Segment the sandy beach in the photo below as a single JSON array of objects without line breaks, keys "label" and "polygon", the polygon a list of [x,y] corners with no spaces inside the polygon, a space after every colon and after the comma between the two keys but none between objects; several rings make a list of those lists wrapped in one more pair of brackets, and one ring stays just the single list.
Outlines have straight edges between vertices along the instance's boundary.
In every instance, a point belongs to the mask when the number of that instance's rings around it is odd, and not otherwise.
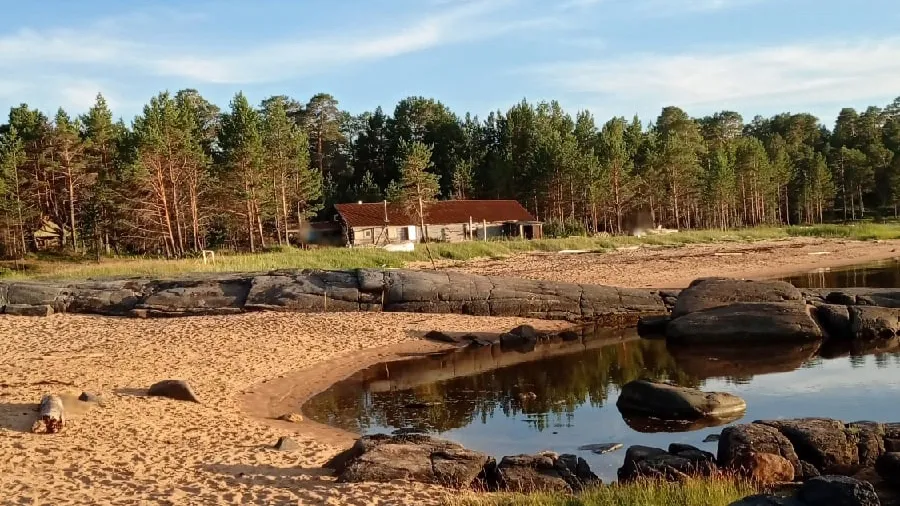
[{"label": "sandy beach", "polygon": [[[271,420],[290,409],[296,399],[309,397],[357,369],[405,353],[422,353],[438,348],[420,338],[426,331],[504,331],[528,320],[440,315],[359,313],[315,314],[255,313],[231,316],[144,320],[65,315],[42,318],[0,316],[0,504],[330,504],[334,505],[437,504],[445,497],[443,490],[403,483],[338,485],[319,466],[350,443],[352,436],[305,421],[298,424]],[[698,277],[714,275],[758,278],[895,257],[900,241],[866,242],[796,239],[783,241],[657,249],[644,248],[603,254],[532,254],[504,260],[484,260],[442,266],[475,273],[638,287],[681,287]],[[38,400],[46,393],[64,394],[71,417],[63,432],[49,436],[29,433]],[[157,381],[171,378],[188,380],[202,400],[201,405],[145,396],[146,387]],[[291,436],[301,448],[284,453],[270,448],[280,436]],[[83,390],[103,396],[101,406],[74,400]],[[288,379],[298,386],[289,395],[268,385]],[[529,322],[543,329],[560,328],[559,322]]]}]

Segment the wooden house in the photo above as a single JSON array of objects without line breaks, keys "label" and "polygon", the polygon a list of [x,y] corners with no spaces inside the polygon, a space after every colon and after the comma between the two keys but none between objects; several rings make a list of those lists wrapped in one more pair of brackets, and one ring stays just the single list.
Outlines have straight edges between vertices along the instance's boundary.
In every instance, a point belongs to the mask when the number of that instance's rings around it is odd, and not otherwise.
[{"label": "wooden house", "polygon": [[454,200],[430,202],[426,206],[424,231],[416,216],[408,213],[400,206],[386,202],[376,203],[359,203],[339,204],[335,206],[337,213],[336,219],[342,230],[345,244],[352,247],[365,246],[380,246],[421,241],[427,235],[428,241],[453,242],[472,240],[488,240],[496,238],[511,238],[538,239],[542,237],[542,223],[536,220],[519,202],[512,200]]}]

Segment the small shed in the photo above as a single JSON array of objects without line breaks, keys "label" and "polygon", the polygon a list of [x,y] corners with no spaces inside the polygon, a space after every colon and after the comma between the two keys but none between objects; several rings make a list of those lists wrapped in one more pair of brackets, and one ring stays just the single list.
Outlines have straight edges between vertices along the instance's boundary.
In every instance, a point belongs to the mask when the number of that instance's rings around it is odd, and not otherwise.
[{"label": "small shed", "polygon": [[423,230],[416,216],[410,214],[401,206],[387,202],[375,203],[336,204],[337,218],[341,225],[346,246],[378,246],[407,242],[420,242],[426,235],[429,241],[454,242],[500,238],[540,239],[542,235],[542,223],[538,221],[516,200],[452,200],[427,203],[425,211],[425,226]]}]

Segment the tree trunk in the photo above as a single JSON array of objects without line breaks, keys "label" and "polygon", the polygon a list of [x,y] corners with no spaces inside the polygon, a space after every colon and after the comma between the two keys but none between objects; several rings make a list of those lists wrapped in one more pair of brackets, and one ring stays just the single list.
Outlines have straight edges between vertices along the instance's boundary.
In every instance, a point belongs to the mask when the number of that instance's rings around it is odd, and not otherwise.
[{"label": "tree trunk", "polygon": [[32,427],[32,432],[58,433],[64,428],[65,422],[65,415],[63,403],[60,397],[56,395],[48,395],[43,397],[40,403],[38,418],[34,423]]},{"label": "tree trunk", "polygon": [[70,165],[67,168],[67,185],[69,196],[69,221],[71,228],[71,233],[73,250],[77,253],[78,249],[77,240],[77,231],[76,224],[74,182]]},{"label": "tree trunk", "polygon": [[249,197],[250,193],[249,183],[245,181],[245,192],[247,196],[245,201],[247,212],[247,223],[248,227],[247,231],[250,244],[250,249],[251,253],[256,252],[255,243],[254,225],[253,214],[253,208],[252,203]]}]

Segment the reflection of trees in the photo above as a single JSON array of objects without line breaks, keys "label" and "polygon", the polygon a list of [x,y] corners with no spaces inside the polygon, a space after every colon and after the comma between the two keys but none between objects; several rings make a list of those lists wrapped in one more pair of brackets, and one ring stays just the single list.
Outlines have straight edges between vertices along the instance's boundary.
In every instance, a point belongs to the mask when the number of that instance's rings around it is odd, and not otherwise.
[{"label": "reflection of trees", "polygon": [[[314,420],[362,433],[371,427],[411,428],[429,432],[441,432],[466,426],[477,421],[483,424],[496,415],[522,418],[538,431],[572,424],[575,408],[584,405],[602,407],[609,397],[611,388],[617,388],[634,379],[668,380],[683,386],[701,387],[708,378],[723,379],[734,384],[745,384],[755,375],[819,366],[824,359],[814,355],[819,345],[752,348],[711,348],[695,347],[667,349],[663,341],[631,340],[586,350],[579,344],[563,350],[567,353],[538,360],[540,349],[525,356],[532,361],[472,374],[479,366],[502,363],[498,348],[463,351],[442,357],[429,357],[369,368],[310,400],[303,409]],[[900,365],[900,351],[874,354],[873,361],[876,367],[887,367],[891,361]],[[852,367],[864,367],[868,362],[866,356],[850,355]],[[441,381],[428,381],[434,377],[452,377]],[[520,395],[530,392],[535,394],[534,400]]]},{"label": "reflection of trees", "polygon": [[[508,417],[524,416],[530,425],[541,431],[556,425],[570,425],[574,411],[580,405],[603,406],[612,387],[617,388],[634,379],[670,380],[686,386],[700,386],[699,380],[681,371],[661,341],[633,340],[599,348],[540,360],[402,390],[370,392],[352,380],[338,385],[312,399],[303,409],[316,420],[360,432],[374,425],[388,427],[411,427],[423,430],[441,432],[465,426],[478,419],[482,424],[499,412]],[[407,407],[412,401],[428,405],[418,409]],[[520,398],[520,394],[535,393],[535,399]]]}]

